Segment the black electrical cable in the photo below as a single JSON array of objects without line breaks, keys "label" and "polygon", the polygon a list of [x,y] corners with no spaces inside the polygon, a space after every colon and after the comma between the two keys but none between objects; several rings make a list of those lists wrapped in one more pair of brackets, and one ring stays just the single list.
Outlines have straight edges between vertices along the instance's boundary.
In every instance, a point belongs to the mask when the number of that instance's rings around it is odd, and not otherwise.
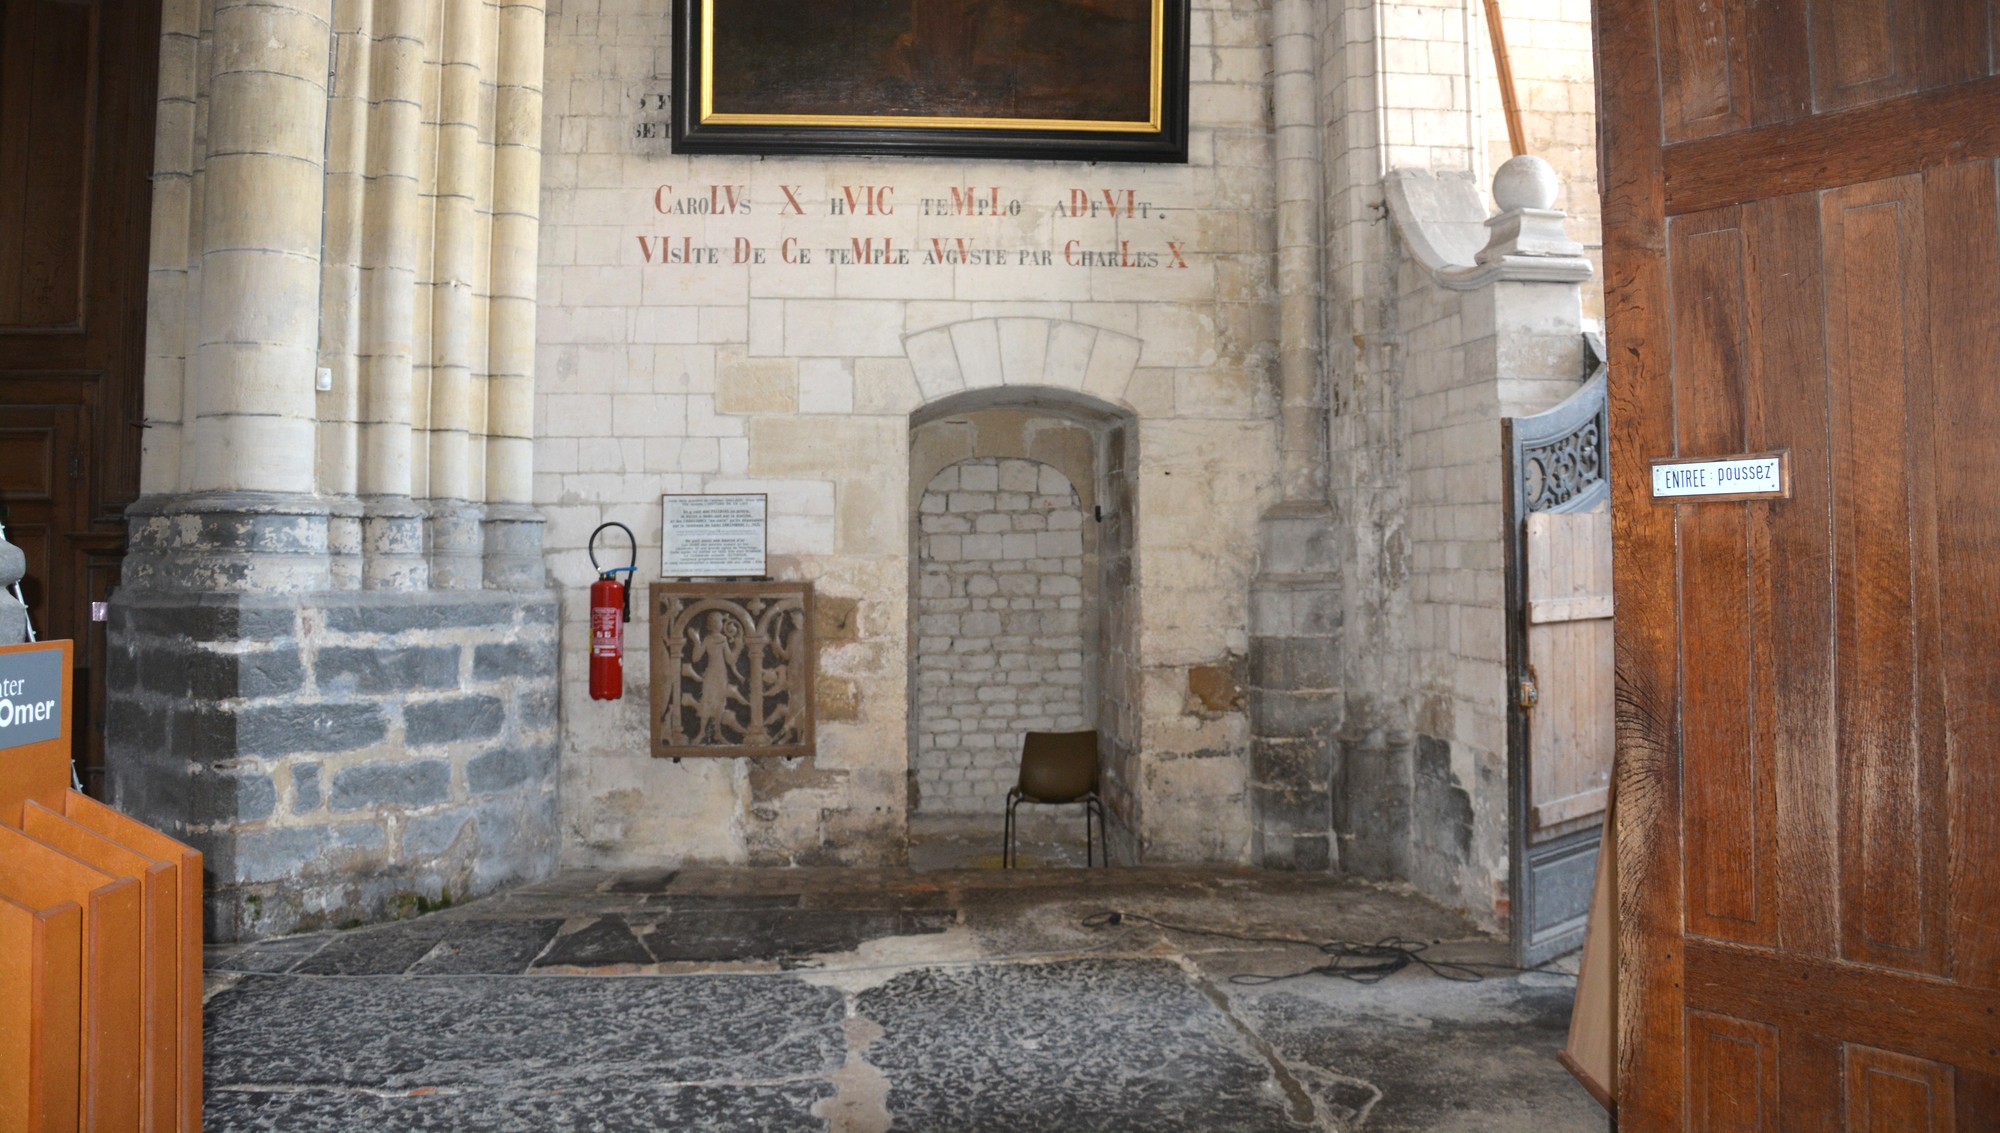
[{"label": "black electrical cable", "polygon": [[1483,969],[1507,972],[1532,971],[1506,965],[1437,960],[1424,956],[1429,944],[1400,937],[1389,937],[1373,943],[1345,941],[1317,941],[1293,937],[1244,933],[1179,924],[1131,912],[1105,911],[1082,918],[1083,927],[1097,929],[1133,922],[1150,925],[1167,931],[1254,944],[1279,944],[1314,948],[1330,958],[1328,962],[1294,972],[1271,975],[1246,972],[1229,977],[1232,985],[1261,986],[1314,974],[1364,984],[1375,984],[1415,964],[1440,978],[1456,982],[1476,983],[1485,980]]}]

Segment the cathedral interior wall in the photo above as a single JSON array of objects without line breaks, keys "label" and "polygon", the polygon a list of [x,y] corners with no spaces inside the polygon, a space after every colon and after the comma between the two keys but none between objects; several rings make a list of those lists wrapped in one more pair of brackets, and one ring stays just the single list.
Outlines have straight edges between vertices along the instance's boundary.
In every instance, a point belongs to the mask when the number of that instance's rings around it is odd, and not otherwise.
[{"label": "cathedral interior wall", "polygon": [[[473,763],[553,743],[517,783],[524,845],[559,847],[570,866],[879,864],[903,860],[922,674],[922,492],[939,471],[974,456],[1058,468],[1077,494],[1081,655],[1075,714],[1014,715],[1095,725],[1116,857],[1126,861],[1227,861],[1405,879],[1494,923],[1505,918],[1504,665],[1499,662],[1497,420],[1555,397],[1578,350],[1543,299],[1452,296],[1415,274],[1388,215],[1384,180],[1399,168],[1469,179],[1468,227],[1479,230],[1494,138],[1503,135],[1479,4],[1196,0],[1187,164],[693,155],[672,152],[665,120],[672,75],[669,13],[639,0],[230,3],[169,11],[163,27],[142,488],[131,552],[113,605],[115,780],[170,801],[183,779],[227,778],[202,825],[213,861],[291,854],[231,881],[332,916],[379,915],[399,895],[553,869],[554,854],[411,855],[417,844],[484,807]],[[815,584],[817,753],[799,759],[652,759],[646,585],[659,575],[662,494],[762,492],[769,499],[771,575]],[[1595,243],[1585,11],[1568,1],[1508,0],[1530,145],[1548,149],[1586,254]],[[587,693],[591,531],[616,520],[638,533],[623,698]],[[494,697],[487,679],[522,681],[504,715],[534,735],[468,739],[443,756],[398,726],[430,699]],[[454,681],[372,691],[343,684],[342,650],[459,649]],[[248,669],[200,718],[172,716],[160,697],[182,656]],[[342,695],[380,712],[374,726],[307,749],[257,723],[313,716]],[[404,612],[421,631],[350,642],[324,613],[359,601]],[[424,623],[486,593],[513,612],[520,642]],[[215,603],[275,606],[260,638],[195,632]],[[385,795],[339,814],[310,801],[313,764]],[[1007,776],[998,754],[955,806],[980,807]],[[990,423],[1007,445],[956,449],[955,421]],[[401,890],[311,879],[408,875]]]},{"label": "cathedral interior wall", "polygon": [[[580,866],[685,861],[872,863],[900,860],[907,814],[911,415],[952,395],[997,390],[1021,404],[1054,390],[1130,420],[1131,600],[1118,694],[1130,701],[1127,787],[1147,858],[1239,861],[1247,851],[1242,710],[1211,711],[1189,693],[1190,671],[1242,656],[1255,517],[1272,494],[1274,433],[1268,15],[1233,4],[1195,4],[1191,160],[1184,166],[942,160],[687,156],[670,153],[658,97],[670,83],[670,22],[657,4],[556,3],[549,9],[534,500],[548,518],[547,561],[562,598],[565,859]],[[620,520],[639,533],[642,582],[658,570],[661,494],[669,492],[767,492],[773,575],[813,580],[822,603],[846,604],[841,636],[822,637],[818,755],[801,761],[654,760],[646,753],[646,656],[628,649],[625,700],[593,703],[584,688],[586,538],[601,521]],[[649,626],[636,606],[628,637],[642,642]]]}]

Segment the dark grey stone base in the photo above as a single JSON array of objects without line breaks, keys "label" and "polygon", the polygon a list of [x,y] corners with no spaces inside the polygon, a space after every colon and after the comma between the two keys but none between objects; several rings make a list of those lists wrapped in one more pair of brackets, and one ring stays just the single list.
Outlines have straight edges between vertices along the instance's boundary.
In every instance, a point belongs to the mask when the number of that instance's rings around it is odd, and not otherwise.
[{"label": "dark grey stone base", "polygon": [[429,591],[268,594],[164,593],[126,590],[114,598],[108,636],[107,761],[114,805],[192,844],[205,854],[209,938],[228,941],[400,915],[550,874],[557,860],[557,607],[550,592]]},{"label": "dark grey stone base", "polygon": [[1292,504],[1275,508],[1260,521],[1261,572],[1251,582],[1251,615],[1247,697],[1252,737],[1250,756],[1253,861],[1264,868],[1319,871],[1337,867],[1333,836],[1335,825],[1335,737],[1341,725],[1343,702],[1337,678],[1341,633],[1340,590],[1333,566],[1331,513],[1321,506]]},{"label": "dark grey stone base", "polygon": [[842,993],[790,980],[718,977],[647,979],[474,977],[444,980],[320,980],[291,977],[250,977],[212,1000],[207,1015],[206,1128],[220,1131],[485,1130],[824,1130],[810,1108],[835,1092],[827,1077],[846,1060]]},{"label": "dark grey stone base", "polygon": [[1410,872],[1411,830],[1411,749],[1407,746],[1378,746],[1342,741],[1340,811],[1335,817],[1343,836],[1341,867],[1351,874],[1373,880],[1408,879]]}]

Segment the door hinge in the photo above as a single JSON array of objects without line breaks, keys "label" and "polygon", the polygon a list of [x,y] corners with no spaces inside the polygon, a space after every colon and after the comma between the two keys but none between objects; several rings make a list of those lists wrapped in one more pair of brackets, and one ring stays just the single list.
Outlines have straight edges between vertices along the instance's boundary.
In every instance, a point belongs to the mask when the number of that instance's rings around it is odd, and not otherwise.
[{"label": "door hinge", "polygon": [[1531,668],[1527,674],[1519,678],[1517,688],[1517,704],[1523,709],[1534,709],[1539,703],[1539,690],[1535,672]]}]

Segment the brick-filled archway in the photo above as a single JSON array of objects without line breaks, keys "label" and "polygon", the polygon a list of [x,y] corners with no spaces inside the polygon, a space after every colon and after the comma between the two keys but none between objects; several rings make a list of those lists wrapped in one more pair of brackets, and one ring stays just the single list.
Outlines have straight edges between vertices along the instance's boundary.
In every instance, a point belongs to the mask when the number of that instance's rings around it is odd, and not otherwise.
[{"label": "brick-filled archway", "polygon": [[986,458],[963,460],[935,474],[919,498],[915,737],[912,759],[918,809],[928,813],[994,813],[1015,781],[1023,732],[1088,728],[1094,716],[1090,693],[1090,614],[1085,605],[1096,589],[1085,571],[1086,531],[1078,493],[1057,468],[1025,458]]}]

